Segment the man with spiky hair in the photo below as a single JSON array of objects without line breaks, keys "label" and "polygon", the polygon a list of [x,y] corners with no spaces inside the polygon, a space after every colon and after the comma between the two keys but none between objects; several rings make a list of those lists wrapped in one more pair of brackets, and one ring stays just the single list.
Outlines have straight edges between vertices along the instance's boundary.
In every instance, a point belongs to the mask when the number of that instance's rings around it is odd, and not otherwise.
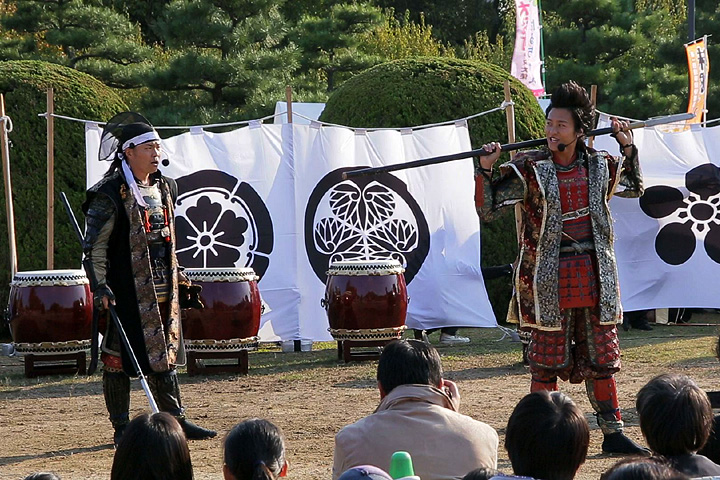
[{"label": "man with spiky hair", "polygon": [[508,316],[509,322],[518,323],[527,340],[527,356],[532,377],[530,391],[557,390],[557,378],[576,383],[584,382],[604,436],[602,447],[604,452],[631,454],[648,452],[624,435],[614,375],[620,368],[620,354],[616,324],[622,321],[612,223],[608,203],[613,194],[628,197],[641,196],[643,188],[637,153],[628,122],[612,119],[613,136],[619,144],[620,158],[588,147],[583,143],[594,122],[595,110],[585,89],[572,81],[560,86],[553,94],[546,112],[545,128],[547,147],[519,153],[513,160],[500,166],[498,175],[492,179],[492,167],[501,154],[500,143],[485,144],[484,149],[491,153],[480,158],[480,173],[483,178],[483,205],[478,209],[483,220],[490,220],[505,207],[520,203],[519,256],[514,272],[514,296]]}]

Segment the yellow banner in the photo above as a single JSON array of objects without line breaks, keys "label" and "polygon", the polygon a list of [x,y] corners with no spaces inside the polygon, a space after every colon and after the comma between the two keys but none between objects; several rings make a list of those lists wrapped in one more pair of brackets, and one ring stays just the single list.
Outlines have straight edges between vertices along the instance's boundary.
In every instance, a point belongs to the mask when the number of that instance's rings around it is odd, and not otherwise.
[{"label": "yellow banner", "polygon": [[696,117],[686,122],[689,124],[702,122],[705,112],[709,72],[709,61],[705,41],[705,37],[685,46],[688,60],[690,86],[689,95],[688,113],[694,113]]}]

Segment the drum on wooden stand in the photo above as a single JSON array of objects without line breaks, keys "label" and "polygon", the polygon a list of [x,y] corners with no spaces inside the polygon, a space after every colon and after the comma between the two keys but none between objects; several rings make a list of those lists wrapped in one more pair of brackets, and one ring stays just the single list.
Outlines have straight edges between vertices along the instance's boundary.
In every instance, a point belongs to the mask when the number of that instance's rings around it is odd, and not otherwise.
[{"label": "drum on wooden stand", "polygon": [[403,273],[404,269],[397,260],[384,260],[380,261],[344,261],[332,262],[329,267],[326,284],[325,295],[321,303],[326,310],[329,324],[329,331],[337,342],[349,341],[387,341],[400,338],[406,328],[405,323],[408,304],[408,296]]},{"label": "drum on wooden stand", "polygon": [[257,348],[259,339],[258,334],[262,309],[262,303],[257,283],[259,279],[252,268],[186,268],[184,273],[192,283],[203,286],[200,297],[205,309],[187,309],[183,311],[183,330],[186,352],[237,352],[241,350],[252,350]]},{"label": "drum on wooden stand", "polygon": [[93,315],[93,302],[88,279],[83,270],[48,270],[40,271],[17,272],[12,279],[7,314],[10,329],[15,350],[21,354],[40,355],[76,354],[90,348],[91,327]]}]

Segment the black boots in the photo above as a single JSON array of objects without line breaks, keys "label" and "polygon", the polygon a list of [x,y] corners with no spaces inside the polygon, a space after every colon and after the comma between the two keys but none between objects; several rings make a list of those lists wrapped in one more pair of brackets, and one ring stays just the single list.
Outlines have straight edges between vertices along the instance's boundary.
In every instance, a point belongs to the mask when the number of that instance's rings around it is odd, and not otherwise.
[{"label": "black boots", "polygon": [[606,453],[615,454],[624,454],[650,456],[651,452],[646,448],[639,445],[621,432],[615,432],[613,433],[605,434],[602,446],[602,451]]},{"label": "black boots", "polygon": [[202,440],[209,439],[215,437],[217,433],[215,431],[203,428],[186,419],[180,419],[179,422],[188,440]]},{"label": "black boots", "polygon": [[200,440],[212,438],[216,436],[216,432],[199,426],[184,417],[184,409],[181,404],[179,384],[176,371],[173,370],[165,373],[148,375],[148,382],[160,410],[168,412],[177,418],[188,440]]},{"label": "black boots", "polygon": [[[148,384],[159,409],[176,417],[189,440],[199,440],[212,438],[216,436],[216,432],[196,425],[185,418],[180,398],[180,394],[176,371],[172,370],[164,373],[147,375]],[[117,446],[129,422],[130,390],[130,378],[122,372],[113,372],[103,371],[103,388],[106,404],[114,430],[113,439],[115,446]]]},{"label": "black boots", "polygon": [[653,330],[648,321],[648,314],[649,312],[654,315],[654,311],[643,310],[638,311],[624,312],[622,325],[624,330],[628,331],[632,328],[638,330],[649,331]]}]

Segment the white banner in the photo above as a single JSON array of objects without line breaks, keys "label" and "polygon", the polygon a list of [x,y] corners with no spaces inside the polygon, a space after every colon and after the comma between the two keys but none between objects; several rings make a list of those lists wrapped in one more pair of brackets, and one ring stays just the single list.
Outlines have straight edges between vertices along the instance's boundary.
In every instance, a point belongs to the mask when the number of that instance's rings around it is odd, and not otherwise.
[{"label": "white banner", "polygon": [[[616,251],[623,308],[628,311],[644,309],[678,307],[720,308],[720,298],[716,284],[720,273],[720,127],[702,128],[698,126],[683,132],[668,133],[656,128],[633,130],[644,178],[645,194],[639,199],[612,198],[611,207],[615,221]],[[617,142],[609,136],[596,137],[595,147],[617,155],[618,149]],[[606,116],[599,123],[600,127],[608,125]]]},{"label": "white banner", "polygon": [[[471,150],[467,125],[463,123],[416,130],[385,130],[369,132],[347,128],[312,125],[275,125],[257,124],[217,135],[198,129],[162,141],[171,163],[162,172],[177,180],[180,192],[177,208],[177,247],[180,264],[189,267],[252,266],[261,277],[259,285],[262,296],[272,310],[264,316],[260,335],[263,341],[299,339],[330,340],[326,314],[320,303],[329,260],[393,257],[404,261],[410,299],[407,326],[429,328],[447,326],[490,327],[497,326],[480,273],[480,227],[475,207],[472,159],[375,176],[342,181],[342,172],[350,167],[383,165]],[[94,184],[108,166],[97,161],[100,129],[90,124],[86,129],[88,186]],[[334,201],[339,195],[350,204],[340,215]]]},{"label": "white banner", "polygon": [[540,15],[537,0],[516,0],[516,34],[515,43],[511,66],[511,74],[531,90],[536,97],[542,96],[545,92],[542,82],[542,62],[540,57],[541,41]]}]

